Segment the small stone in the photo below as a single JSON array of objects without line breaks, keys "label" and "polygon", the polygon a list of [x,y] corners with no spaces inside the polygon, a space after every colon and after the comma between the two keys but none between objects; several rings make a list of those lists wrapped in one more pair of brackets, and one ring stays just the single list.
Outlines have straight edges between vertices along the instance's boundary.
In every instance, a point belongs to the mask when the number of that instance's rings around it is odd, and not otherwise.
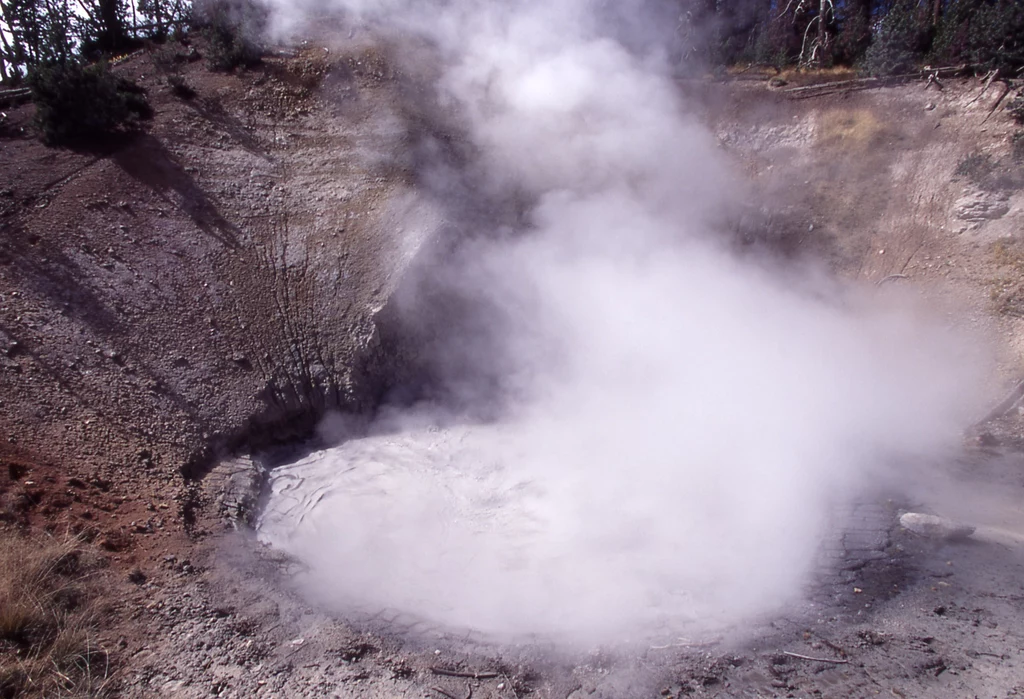
[{"label": "small stone", "polygon": [[930,102],[925,106],[925,110],[930,111],[935,109],[936,105]]},{"label": "small stone", "polygon": [[972,535],[977,529],[973,526],[959,523],[934,515],[910,512],[903,514],[900,518],[900,525],[906,529],[919,535],[931,538],[947,540],[962,540]]}]

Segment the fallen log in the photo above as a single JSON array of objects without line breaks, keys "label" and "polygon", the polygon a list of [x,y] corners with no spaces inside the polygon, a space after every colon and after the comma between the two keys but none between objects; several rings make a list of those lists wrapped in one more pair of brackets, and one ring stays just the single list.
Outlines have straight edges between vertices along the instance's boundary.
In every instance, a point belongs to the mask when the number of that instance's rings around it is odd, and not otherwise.
[{"label": "fallen log", "polygon": [[889,76],[877,76],[814,84],[781,90],[784,94],[794,95],[794,98],[818,96],[846,90],[866,89],[891,85],[917,79],[928,79],[933,82],[944,74],[949,77],[969,71],[971,67],[966,65],[951,67],[936,67],[926,66],[918,71]]},{"label": "fallen log", "polygon": [[17,104],[31,99],[31,90],[27,88],[19,88],[21,89],[4,90],[0,92],[0,103],[4,103]]}]

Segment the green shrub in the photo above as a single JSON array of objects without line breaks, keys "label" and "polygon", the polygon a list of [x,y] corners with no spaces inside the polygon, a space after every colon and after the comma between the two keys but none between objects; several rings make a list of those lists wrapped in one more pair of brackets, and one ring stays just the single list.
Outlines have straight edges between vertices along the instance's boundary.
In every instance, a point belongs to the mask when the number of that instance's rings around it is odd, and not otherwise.
[{"label": "green shrub", "polygon": [[37,118],[45,143],[52,145],[83,144],[135,126],[140,119],[148,118],[152,113],[143,90],[132,82],[114,75],[104,62],[89,67],[70,61],[63,63],[46,64],[34,67],[30,72],[28,80],[37,109]]},{"label": "green shrub", "polygon": [[983,8],[971,20],[967,36],[967,58],[982,69],[999,69],[1005,72],[1015,72],[1024,66],[1024,5],[1017,0],[1002,0]]},{"label": "green shrub", "polygon": [[197,22],[209,42],[208,58],[211,69],[223,71],[252,67],[261,63],[264,52],[262,37],[269,22],[269,9],[255,0],[207,0],[195,3],[194,12]]},{"label": "green shrub", "polygon": [[210,68],[217,71],[230,71],[240,67],[249,68],[260,64],[262,60],[263,50],[260,45],[236,33],[230,28],[219,26],[208,29],[205,33],[210,42],[209,57]]},{"label": "green shrub", "polygon": [[1004,75],[1011,74],[1024,66],[1024,6],[1017,0],[949,0],[943,15],[935,41],[931,60],[945,64],[965,63],[973,65],[980,72],[998,68],[1004,71]]},{"label": "green shrub", "polygon": [[916,5],[909,0],[898,0],[878,24],[872,40],[865,53],[861,68],[871,76],[888,76],[909,72],[915,68],[928,46],[930,38],[927,24],[922,22]]},{"label": "green shrub", "polygon": [[753,61],[761,65],[772,66],[780,70],[790,64],[799,48],[794,42],[792,27],[788,24],[777,20],[768,23],[758,34],[753,47]]}]

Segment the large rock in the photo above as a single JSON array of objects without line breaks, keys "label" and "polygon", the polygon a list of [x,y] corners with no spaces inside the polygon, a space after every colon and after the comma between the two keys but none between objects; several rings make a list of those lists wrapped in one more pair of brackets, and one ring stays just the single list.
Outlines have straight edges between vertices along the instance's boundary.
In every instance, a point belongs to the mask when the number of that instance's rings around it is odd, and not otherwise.
[{"label": "large rock", "polygon": [[965,539],[972,535],[976,530],[974,526],[955,522],[939,516],[920,513],[909,512],[900,516],[900,523],[902,527],[919,535],[930,538],[946,540],[960,540]]},{"label": "large rock", "polygon": [[958,199],[955,205],[955,215],[961,220],[969,222],[981,222],[998,219],[1004,216],[1009,212],[1010,208],[1005,196],[988,192],[975,192]]}]

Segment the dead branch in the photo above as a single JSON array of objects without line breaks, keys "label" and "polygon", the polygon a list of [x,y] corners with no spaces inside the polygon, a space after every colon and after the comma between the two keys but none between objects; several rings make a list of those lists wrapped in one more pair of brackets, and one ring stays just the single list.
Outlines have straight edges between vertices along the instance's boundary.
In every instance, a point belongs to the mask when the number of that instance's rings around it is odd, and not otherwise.
[{"label": "dead branch", "polygon": [[[792,7],[795,0],[789,0],[789,1],[785,8],[778,15],[775,19],[780,19],[787,14]],[[794,15],[803,13],[804,8],[805,4],[805,0],[800,0],[794,12]]]},{"label": "dead branch", "polygon": [[1007,397],[990,411],[984,418],[977,423],[978,426],[982,425],[993,420],[1004,416],[1011,411],[1016,404],[1024,397],[1024,381],[1020,381]]},{"label": "dead branch", "polygon": [[783,655],[799,659],[810,661],[837,664],[847,664],[850,662],[845,659],[833,659],[814,657],[787,651],[782,651]]},{"label": "dead branch", "polygon": [[478,680],[489,679],[494,679],[500,677],[501,673],[491,671],[481,672],[466,672],[453,670],[437,667],[431,667],[430,670],[433,674],[443,676],[474,679]]},{"label": "dead branch", "polygon": [[436,686],[429,687],[431,690],[440,694],[448,699],[457,699],[455,696]]},{"label": "dead branch", "polygon": [[985,93],[998,74],[998,69],[989,72],[986,76],[985,82],[983,86],[976,97],[969,101],[966,106],[970,106],[980,99]]},{"label": "dead branch", "polygon": [[986,116],[981,123],[984,124],[992,115],[1010,92],[1011,88],[1009,82],[1003,81],[1003,90],[999,96],[995,101],[989,110]]}]

